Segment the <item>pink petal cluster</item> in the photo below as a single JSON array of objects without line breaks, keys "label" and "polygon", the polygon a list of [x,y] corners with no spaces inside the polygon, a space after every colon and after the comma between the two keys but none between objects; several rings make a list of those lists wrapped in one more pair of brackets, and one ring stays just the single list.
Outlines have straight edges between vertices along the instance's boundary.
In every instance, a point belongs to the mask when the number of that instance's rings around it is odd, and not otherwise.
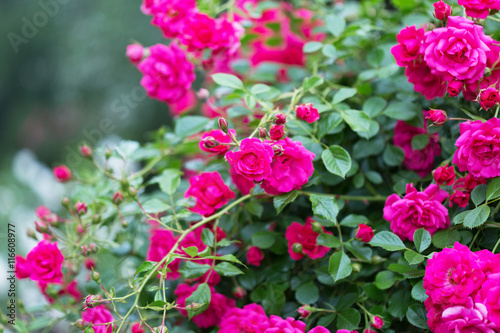
[{"label": "pink petal cluster", "polygon": [[500,10],[500,0],[458,0],[458,4],[465,7],[466,12],[467,16],[476,18],[485,19],[489,14],[490,10]]},{"label": "pink petal cluster", "polygon": [[497,332],[500,327],[500,306],[498,302],[500,294],[500,254],[496,255],[487,250],[472,252],[467,247],[457,242],[452,249],[446,248],[429,259],[424,278],[424,287],[428,296],[425,305],[428,312],[428,324],[433,332],[448,333],[461,332],[472,333],[479,332],[490,333]]},{"label": "pink petal cluster", "polygon": [[391,48],[391,52],[396,60],[397,66],[405,67],[415,62],[420,56],[420,48],[422,44],[424,37],[425,32],[424,29],[418,29],[414,26],[403,28],[396,36],[398,43]]},{"label": "pink petal cluster", "polygon": [[64,261],[64,257],[58,247],[57,241],[53,244],[47,240],[43,240],[27,254],[26,259],[21,256],[16,256],[16,274],[18,278],[29,278],[33,281],[37,281],[43,283],[61,283],[63,275],[62,270],[62,265]]},{"label": "pink petal cluster", "polygon": [[114,319],[110,311],[103,305],[100,305],[93,308],[88,308],[82,312],[82,318],[85,324],[94,324],[91,326],[95,333],[112,333],[113,329],[112,324],[106,325],[106,323],[110,323],[114,321]]},{"label": "pink petal cluster", "polygon": [[65,165],[61,165],[53,168],[53,173],[56,180],[62,183],[69,182],[67,181],[71,180],[72,176],[71,170],[66,166]]},{"label": "pink petal cluster", "polygon": [[457,149],[452,162],[456,164],[460,171],[468,171],[471,175],[475,177],[492,178],[500,176],[500,119],[496,118],[492,118],[483,123],[479,120],[460,123],[460,136],[456,142]]},{"label": "pink petal cluster", "polygon": [[414,150],[412,146],[412,139],[417,135],[427,134],[427,127],[421,128],[415,127],[408,124],[403,121],[399,120],[394,129],[395,134],[393,138],[394,144],[395,145],[403,149],[405,153],[405,157],[403,164],[408,170],[413,170],[422,177],[424,177],[432,170],[434,161],[434,156],[439,156],[441,152],[438,142],[439,136],[437,133],[429,134],[429,140],[427,146],[420,150]]},{"label": "pink petal cluster", "polygon": [[263,261],[264,256],[262,252],[259,248],[255,246],[251,246],[247,253],[247,262],[249,265],[260,266],[262,259]]},{"label": "pink petal cluster", "polygon": [[493,107],[497,105],[500,101],[500,92],[494,87],[489,87],[480,91],[478,98],[478,100],[481,106],[484,110],[488,110]]},{"label": "pink petal cluster", "polygon": [[465,177],[463,177],[456,180],[453,185],[453,192],[450,197],[449,202],[450,200],[450,208],[455,204],[460,207],[466,207],[469,201],[472,190],[477,186],[481,184],[486,184],[486,179],[481,177],[474,177],[469,174]]},{"label": "pink petal cluster", "polygon": [[200,141],[199,146],[201,150],[215,154],[219,155],[223,155],[231,149],[229,144],[233,142],[232,141],[230,134],[236,139],[236,131],[233,129],[229,129],[229,134],[225,133],[219,129],[215,129],[217,130],[212,130],[203,134]]},{"label": "pink petal cluster", "polygon": [[144,14],[153,16],[151,24],[158,26],[163,32],[166,38],[173,38],[178,36],[185,27],[185,22],[188,17],[196,12],[196,0],[144,0],[141,6],[141,9]]},{"label": "pink petal cluster", "polygon": [[427,189],[422,192],[418,192],[412,184],[407,184],[405,197],[401,198],[398,194],[393,194],[387,198],[384,208],[384,219],[390,222],[391,230],[403,240],[408,239],[412,241],[414,232],[418,229],[425,228],[432,236],[438,229],[445,229],[449,227],[450,221],[447,209],[443,206],[442,201],[448,197],[448,193],[434,184],[429,185]]},{"label": "pink petal cluster", "polygon": [[190,207],[189,210],[204,216],[208,216],[214,213],[219,208],[226,204],[229,200],[234,198],[235,194],[224,182],[220,174],[216,172],[204,172],[199,175],[189,178],[190,186],[186,192],[184,197],[194,197],[196,200],[196,204],[194,207]]},{"label": "pink petal cluster", "polygon": [[319,113],[317,109],[313,107],[313,103],[305,103],[296,107],[296,114],[298,119],[303,120],[309,123],[312,123],[316,121],[320,118]]},{"label": "pink petal cluster", "polygon": [[[146,256],[146,260],[158,262],[162,260],[170,251],[177,241],[179,237],[176,237],[172,231],[168,230],[159,229],[155,229],[151,231],[150,242],[149,248]],[[179,269],[181,261],[179,259],[175,259],[174,261],[168,264],[168,271],[166,277],[168,279],[178,279],[180,276]]]},{"label": "pink petal cluster", "polygon": [[445,185],[449,186],[453,184],[455,180],[455,171],[454,166],[448,166],[448,164],[446,164],[446,165],[438,167],[432,172],[433,176],[434,179],[437,185]]},{"label": "pink petal cluster", "polygon": [[[315,221],[310,217],[308,217],[304,225],[294,221],[287,229],[285,235],[288,242],[288,251],[292,259],[296,260],[300,260],[306,255],[312,259],[322,258],[330,249],[327,247],[321,245],[317,245],[317,238],[320,234],[312,229],[312,223]],[[294,247],[294,244],[300,244],[301,250],[297,251]],[[322,225],[323,233],[332,234],[331,232],[325,230]]]},{"label": "pink petal cluster", "polygon": [[247,138],[242,140],[239,151],[235,152],[228,152],[225,156],[228,161],[238,174],[250,180],[259,182],[265,179],[271,172],[271,163],[273,160],[274,153],[271,145],[262,142],[256,138]]},{"label": "pink petal cluster", "polygon": [[185,53],[175,42],[167,46],[161,44],[157,44],[149,48],[149,56],[143,60],[138,65],[138,69],[144,74],[141,83],[150,98],[154,98],[167,103],[174,103],[179,101],[187,94],[191,87],[192,83],[195,79],[194,66],[187,58]]}]

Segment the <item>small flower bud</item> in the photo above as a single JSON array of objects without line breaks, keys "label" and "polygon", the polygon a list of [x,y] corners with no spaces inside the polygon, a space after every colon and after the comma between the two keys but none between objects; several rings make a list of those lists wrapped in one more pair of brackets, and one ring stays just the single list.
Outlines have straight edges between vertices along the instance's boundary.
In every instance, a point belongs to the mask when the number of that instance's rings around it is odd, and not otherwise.
[{"label": "small flower bud", "polygon": [[262,127],[260,127],[259,130],[259,137],[263,139],[265,139],[268,135],[268,133],[266,129]]},{"label": "small flower bud", "polygon": [[280,125],[274,124],[272,125],[271,125],[269,133],[271,140],[280,140],[285,134],[284,129],[284,125]]},{"label": "small flower bud", "polygon": [[382,263],[387,260],[381,257],[382,256],[375,255],[374,257],[373,255],[371,262],[374,264],[378,264]]},{"label": "small flower bud", "polygon": [[51,232],[48,225],[45,222],[41,221],[35,221],[35,228],[39,233],[43,233],[50,234]]},{"label": "small flower bud", "polygon": [[100,276],[99,272],[93,271],[91,275],[92,280],[99,284],[101,283]]},{"label": "small flower bud", "polygon": [[98,249],[97,245],[94,243],[90,243],[88,246],[90,252],[93,253],[97,253]]},{"label": "small flower bud", "polygon": [[226,119],[222,117],[221,116],[218,120],[218,125],[221,130],[225,133],[227,134],[228,132],[228,127],[229,125]]},{"label": "small flower bud", "polygon": [[370,226],[360,223],[356,232],[355,237],[359,240],[363,242],[370,242],[374,236],[374,232],[372,228]]},{"label": "small flower bud", "polygon": [[87,211],[87,207],[86,204],[79,201],[75,204],[75,206],[76,214],[82,216],[80,215],[84,215]]},{"label": "small flower bud", "polygon": [[195,311],[199,310],[202,306],[203,305],[195,302],[193,303],[192,303],[186,306],[186,310],[190,310]]},{"label": "small flower bud", "polygon": [[77,232],[81,235],[83,235],[85,232],[86,231],[84,227],[80,224],[78,224],[77,227]]},{"label": "small flower bud", "polygon": [[84,302],[83,301],[84,307],[84,309],[89,308],[93,308],[97,306],[98,306],[101,301],[102,300],[100,296],[96,295],[88,295],[87,297],[86,295]]},{"label": "small flower bud", "polygon": [[86,245],[82,245],[80,248],[80,254],[83,256],[87,256],[89,253],[88,247]]},{"label": "small flower bud", "polygon": [[245,289],[240,286],[238,286],[233,289],[233,294],[235,298],[239,299],[243,298],[246,294],[246,293]]},{"label": "small flower bud", "polygon": [[101,221],[101,216],[96,214],[97,215],[93,215],[92,219],[92,223],[95,224],[99,224]]},{"label": "small flower bud", "polygon": [[92,270],[94,268],[96,264],[94,259],[92,258],[87,258],[84,260],[84,264],[87,270]]},{"label": "small flower bud", "polygon": [[477,98],[477,100],[480,104],[480,105],[484,110],[488,110],[493,107],[497,105],[500,101],[500,92],[494,87],[488,87],[488,88],[481,90]]},{"label": "small flower bud", "polygon": [[61,200],[61,205],[67,209],[68,209],[70,205],[70,201],[69,198],[65,197]]},{"label": "small flower bud", "polygon": [[273,145],[273,147],[274,155],[279,156],[281,156],[283,154],[284,150],[284,148],[280,145]]},{"label": "small flower bud", "polygon": [[29,237],[35,240],[38,240],[36,236],[35,231],[32,229],[27,229],[26,233],[28,237]]},{"label": "small flower bud", "polygon": [[442,110],[438,110],[432,109],[427,112],[427,116],[425,118],[429,120],[436,126],[442,126],[447,120],[447,113]]},{"label": "small flower bud", "polygon": [[302,253],[303,248],[302,245],[303,244],[298,243],[294,243],[292,246],[292,248],[293,252],[298,253]]},{"label": "small flower bud", "polygon": [[434,16],[439,20],[446,20],[451,13],[451,7],[442,0],[439,1],[433,4],[435,12],[434,11]]},{"label": "small flower bud", "polygon": [[205,99],[209,97],[209,91],[207,89],[203,88],[199,90],[197,94],[197,97],[201,99]]},{"label": "small flower bud", "polygon": [[357,263],[352,263],[351,266],[353,271],[356,272],[360,272],[362,268],[361,264]]},{"label": "small flower bud", "polygon": [[371,316],[371,324],[374,328],[379,329],[383,327],[384,323],[383,319],[381,317],[377,316],[373,316],[372,318]]},{"label": "small flower bud", "polygon": [[275,119],[274,120],[276,125],[282,125],[286,123],[286,115],[282,113],[279,113],[275,115]]},{"label": "small flower bud", "polygon": [[135,43],[127,46],[126,51],[126,55],[132,64],[139,64],[143,58],[145,54],[143,46],[137,43]]},{"label": "small flower bud", "polygon": [[56,180],[62,183],[65,183],[72,179],[72,174],[69,168],[68,167],[64,165],[60,165],[53,168],[53,173]]},{"label": "small flower bud", "polygon": [[318,222],[313,222],[311,226],[313,231],[317,233],[321,233],[320,234],[324,232],[323,226]]},{"label": "small flower bud", "polygon": [[307,318],[311,314],[312,310],[311,306],[307,305],[303,305],[297,310],[301,317],[303,318]]},{"label": "small flower bud", "polygon": [[105,150],[105,158],[108,159],[111,157],[112,153],[111,149],[107,148]]},{"label": "small flower bud", "polygon": [[130,195],[130,196],[135,197],[137,194],[137,189],[136,189],[133,187],[129,187],[128,191]]},{"label": "small flower bud", "polygon": [[127,221],[123,220],[121,224],[123,228],[127,228],[129,224],[128,223]]},{"label": "small flower bud", "polygon": [[83,145],[80,147],[80,151],[83,157],[86,158],[91,159],[92,157],[92,151],[90,147],[86,145]]},{"label": "small flower bud", "polygon": [[219,143],[215,138],[211,136],[208,136],[202,139],[203,143],[203,146],[208,149],[214,148],[215,147],[219,145],[220,145],[220,141]]},{"label": "small flower bud", "polygon": [[72,325],[79,329],[85,329],[86,324],[84,320],[83,319],[79,319],[75,321]]},{"label": "small flower bud", "polygon": [[115,192],[112,198],[114,204],[118,206],[123,202],[124,198],[122,193],[120,192]]}]

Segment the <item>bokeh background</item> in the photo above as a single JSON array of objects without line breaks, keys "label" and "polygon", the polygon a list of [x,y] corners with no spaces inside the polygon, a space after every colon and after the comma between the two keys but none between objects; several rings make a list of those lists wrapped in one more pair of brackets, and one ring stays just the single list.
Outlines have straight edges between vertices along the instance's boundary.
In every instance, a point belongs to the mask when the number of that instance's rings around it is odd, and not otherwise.
[{"label": "bokeh background", "polygon": [[[117,142],[120,138],[145,142],[153,130],[171,122],[166,105],[146,97],[139,83],[141,75],[125,56],[126,46],[136,40],[148,46],[164,40],[160,31],[149,24],[149,18],[140,12],[140,1],[105,0],[0,0],[0,34],[2,42],[0,48],[0,217],[1,224],[0,243],[5,245],[0,248],[0,304],[7,304],[6,260],[6,242],[7,223],[15,224],[17,231],[17,253],[24,255],[37,243],[25,235],[25,229],[35,221],[34,209],[42,204],[56,211],[60,211],[60,200],[64,194],[64,188],[53,180],[51,168],[58,164],[68,164],[77,168],[81,160],[76,157],[80,144],[86,142],[92,146]],[[38,291],[32,294],[24,284],[20,296],[33,302],[45,302]]]}]

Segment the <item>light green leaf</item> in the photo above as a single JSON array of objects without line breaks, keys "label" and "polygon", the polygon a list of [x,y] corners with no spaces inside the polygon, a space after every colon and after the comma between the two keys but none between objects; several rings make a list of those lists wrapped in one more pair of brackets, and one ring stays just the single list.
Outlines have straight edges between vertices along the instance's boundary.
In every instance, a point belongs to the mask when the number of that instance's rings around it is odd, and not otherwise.
[{"label": "light green leaf", "polygon": [[185,117],[178,118],[175,125],[175,134],[180,137],[183,138],[196,134],[202,131],[209,122],[210,124],[210,119],[202,116],[183,116]]},{"label": "light green leaf", "polygon": [[240,270],[240,269],[228,262],[224,262],[217,264],[215,267],[215,271],[219,274],[223,276],[234,276],[239,275],[244,273]]},{"label": "light green leaf", "polygon": [[488,185],[486,195],[486,200],[489,200],[487,201],[500,197],[500,177],[492,180]]},{"label": "light green leaf", "polygon": [[387,231],[383,231],[378,233],[377,233],[369,243],[370,245],[375,246],[381,247],[388,251],[397,251],[406,249],[404,244],[398,236],[391,232]]},{"label": "light green leaf", "polygon": [[356,95],[357,93],[357,89],[353,88],[340,88],[336,93],[333,98],[332,104],[337,104]]},{"label": "light green leaf", "polygon": [[316,285],[312,281],[307,283],[306,283],[301,286],[296,290],[295,295],[296,300],[300,303],[305,304],[312,304],[316,302],[319,298],[319,291]]},{"label": "light green leaf", "polygon": [[303,52],[306,53],[313,53],[319,50],[323,47],[323,44],[320,42],[313,41],[306,43],[303,48]]},{"label": "light green leaf", "polygon": [[352,272],[351,261],[349,257],[345,253],[341,251],[342,252],[337,252],[332,255],[329,260],[329,272],[335,282],[343,279],[349,276]]},{"label": "light green leaf", "polygon": [[221,86],[229,87],[230,88],[239,89],[243,90],[244,86],[242,82],[237,76],[229,74],[222,73],[212,74],[212,78],[215,82]]},{"label": "light green leaf", "polygon": [[487,205],[482,205],[478,207],[477,207],[469,212],[465,217],[463,225],[468,228],[475,228],[480,226],[484,224],[488,218],[490,213],[490,207]]},{"label": "light green leaf", "polygon": [[344,31],[346,27],[346,22],[344,18],[338,15],[332,14],[328,15],[327,14],[325,21],[327,30],[333,35],[337,37],[341,36]]},{"label": "light green leaf", "polygon": [[345,178],[345,176],[350,169],[352,163],[351,158],[348,152],[343,148],[337,145],[333,145],[328,149],[323,151],[322,155],[322,159],[325,166],[328,171],[341,177]]},{"label": "light green leaf", "polygon": [[417,251],[421,253],[422,252],[428,248],[431,244],[431,237],[430,233],[426,230],[422,228],[415,231],[413,237],[414,237],[414,241]]},{"label": "light green leaf", "polygon": [[[190,320],[194,316],[199,314],[205,311],[208,307],[210,303],[211,299],[211,293],[210,288],[207,283],[203,283],[198,285],[197,289],[186,299],[186,306],[189,318]],[[199,308],[192,309],[192,308],[188,306],[194,303],[199,304]]]},{"label": "light green leaf", "polygon": [[312,204],[312,209],[314,214],[320,218],[329,220],[335,223],[337,222],[336,218],[339,211],[338,207],[333,196],[314,194],[310,196],[310,200]]}]

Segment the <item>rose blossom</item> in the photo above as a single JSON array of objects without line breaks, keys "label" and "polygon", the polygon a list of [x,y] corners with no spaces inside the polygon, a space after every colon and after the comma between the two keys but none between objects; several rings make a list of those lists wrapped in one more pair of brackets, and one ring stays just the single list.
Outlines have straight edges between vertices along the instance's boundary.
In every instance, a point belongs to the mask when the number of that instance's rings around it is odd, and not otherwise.
[{"label": "rose blossom", "polygon": [[369,226],[361,223],[361,225],[360,223],[356,232],[355,237],[363,242],[369,242],[374,237],[374,233],[373,229]]},{"label": "rose blossom", "polygon": [[221,320],[219,333],[249,332],[256,333],[264,333],[269,326],[269,320],[262,306],[254,303],[243,306],[243,308],[233,308],[227,312]]},{"label": "rose blossom", "polygon": [[153,15],[152,24],[160,28],[166,38],[173,38],[178,36],[182,32],[185,27],[187,18],[194,14],[196,11],[196,0],[144,0],[141,9],[146,15]]},{"label": "rose blossom", "polygon": [[[496,323],[500,327],[500,301],[499,303],[500,295],[500,274],[496,273],[491,275],[494,277],[489,277],[483,284],[475,297],[475,301],[484,304],[488,312],[488,316],[492,322]],[[496,263],[498,266],[498,259]],[[478,252],[475,253],[478,254]]]},{"label": "rose blossom", "polygon": [[168,103],[174,103],[179,101],[190,90],[192,83],[195,79],[194,69],[194,65],[188,61],[184,52],[177,44],[172,43],[168,46],[161,44],[157,44],[149,48],[150,55],[139,64],[138,68],[144,75],[141,80],[141,84],[145,89],[149,97]]},{"label": "rose blossom", "polygon": [[[211,293],[211,298],[209,306],[207,310],[200,314],[191,318],[192,322],[201,328],[207,328],[212,326],[219,325],[220,321],[229,310],[235,307],[235,301],[221,294],[217,293],[213,287],[210,287]],[[175,291],[175,295],[177,296],[177,303],[181,307],[186,307],[186,299],[196,290],[198,285],[190,286],[184,283],[179,285]],[[179,308],[179,312],[184,316],[189,315],[185,309]]]},{"label": "rose blossom", "polygon": [[61,165],[53,168],[53,173],[57,181],[64,183],[67,182],[72,179],[72,174],[70,170],[67,166],[63,165]]},{"label": "rose blossom", "polygon": [[29,276],[32,281],[37,281],[47,283],[61,283],[63,275],[62,270],[62,266],[64,258],[58,247],[56,241],[53,245],[47,240],[43,240],[27,254],[26,262],[22,257],[17,258],[16,267],[20,268],[19,276],[26,276],[29,272]]},{"label": "rose blossom", "polygon": [[19,255],[15,255],[15,267],[16,277],[20,279],[29,278],[33,270],[31,264],[23,257]]},{"label": "rose blossom", "polygon": [[181,99],[174,103],[170,103],[169,106],[169,111],[171,115],[175,117],[183,114],[192,110],[196,107],[197,101],[196,95],[193,90],[190,90],[186,92],[186,93]]},{"label": "rose blossom", "polygon": [[500,176],[500,133],[498,129],[500,126],[500,119],[496,118],[492,118],[483,123],[479,120],[460,123],[460,136],[456,142],[457,150],[454,155],[453,163],[457,165],[460,171],[467,171],[473,176],[477,177],[492,178]]},{"label": "rose blossom", "polygon": [[421,93],[428,101],[437,97],[443,97],[446,92],[446,83],[441,75],[436,75],[432,73],[430,68],[423,61],[419,60],[408,65],[405,70],[405,74],[408,78],[408,82],[413,83],[415,91]]},{"label": "rose blossom", "polygon": [[420,51],[423,55],[423,59],[433,74],[440,75],[446,80],[450,80],[455,79],[470,82],[478,81],[483,76],[486,66],[487,59],[492,49],[484,41],[489,41],[483,32],[482,26],[476,25],[471,20],[456,16],[450,16],[448,19],[448,27],[438,28],[426,32]]},{"label": "rose blossom", "polygon": [[488,87],[480,92],[479,97],[478,95],[478,100],[481,106],[484,110],[488,110],[493,107],[497,105],[499,103],[500,99],[499,91],[496,88],[492,87]]},{"label": "rose blossom", "polygon": [[[263,333],[305,333],[306,325],[305,323],[299,320],[295,320],[294,318],[290,317],[284,319],[278,316],[272,315],[269,317],[270,327]],[[307,332],[310,333],[329,333],[331,332],[322,326],[318,326]]]},{"label": "rose blossom", "polygon": [[436,126],[442,126],[447,120],[447,114],[446,112],[442,110],[430,109],[427,113],[426,117],[424,118],[429,120]]},{"label": "rose blossom", "polygon": [[425,29],[418,29],[414,26],[410,26],[403,29],[396,35],[397,40],[399,44],[396,45],[391,48],[391,52],[396,60],[397,65],[401,67],[405,67],[409,65],[415,61],[420,55],[420,47],[424,38]]},{"label": "rose blossom", "polygon": [[262,259],[263,261],[264,256],[262,252],[259,248],[255,246],[251,246],[247,253],[247,262],[249,265],[260,266]]},{"label": "rose blossom", "polygon": [[218,44],[217,24],[216,20],[204,13],[196,13],[186,18],[185,27],[179,37],[181,43],[187,46],[189,51],[202,50],[205,48],[215,49]]},{"label": "rose blossom", "polygon": [[230,174],[232,182],[240,192],[244,195],[246,195],[250,193],[250,192],[255,186],[254,182],[243,176],[237,173],[234,167],[230,167]]},{"label": "rose blossom", "polygon": [[[151,230],[150,243],[149,248],[146,256],[146,260],[158,262],[162,260],[170,251],[177,241],[178,237],[175,237],[172,231],[168,230],[159,229]],[[179,269],[181,260],[176,259],[168,265],[167,279],[178,279],[180,276]]]},{"label": "rose blossom", "polygon": [[313,103],[305,103],[296,107],[296,111],[297,117],[298,119],[303,120],[309,123],[312,123],[316,121],[320,118],[319,113],[317,109],[313,107]]},{"label": "rose blossom", "polygon": [[441,203],[444,199],[448,197],[448,193],[434,184],[429,185],[425,191],[419,192],[414,188],[413,184],[407,184],[405,197],[401,198],[398,194],[393,194],[387,198],[384,209],[384,218],[391,223],[391,230],[403,240],[408,239],[413,241],[413,234],[417,229],[424,228],[432,235],[438,230],[448,228],[450,224],[448,211]]},{"label": "rose blossom", "polygon": [[196,204],[194,207],[190,207],[189,210],[204,216],[208,216],[214,213],[219,208],[226,204],[231,199],[235,198],[235,194],[224,182],[220,174],[216,172],[204,172],[199,175],[189,178],[190,186],[186,192],[185,197],[187,198],[191,196],[196,199]]},{"label": "rose blossom", "polygon": [[269,133],[271,140],[280,140],[285,134],[284,129],[284,125],[278,125],[274,124],[272,125],[271,125]]},{"label": "rose blossom", "polygon": [[500,68],[492,70],[491,75],[482,78],[482,80],[467,84],[464,85],[463,94],[464,98],[469,101],[477,101],[480,90],[486,89],[489,87],[495,87],[496,89],[500,89]]},{"label": "rose blossom", "polygon": [[460,190],[464,192],[471,193],[473,189],[477,186],[481,184],[486,184],[487,182],[486,178],[480,177],[474,177],[469,174],[465,177],[464,177],[457,179],[453,185],[453,189],[456,190]]},{"label": "rose blossom", "polygon": [[420,150],[413,150],[412,143],[411,143],[414,136],[427,133],[427,128],[420,128],[409,125],[399,119],[394,129],[395,134],[393,138],[394,144],[395,145],[403,149],[405,153],[405,157],[403,164],[408,170],[413,170],[422,177],[425,177],[432,169],[434,161],[434,156],[439,156],[441,152],[438,142],[439,136],[437,133],[429,134],[429,140],[427,146]]},{"label": "rose blossom", "polygon": [[258,182],[264,180],[271,172],[271,161],[272,163],[274,153],[272,147],[268,144],[262,143],[258,138],[247,138],[242,140],[239,151],[235,152],[230,151],[225,154],[226,158],[237,173],[251,180]]},{"label": "rose blossom", "polygon": [[289,192],[296,189],[299,189],[308,182],[314,171],[313,160],[316,155],[303,147],[301,142],[287,138],[283,139],[285,140],[271,141],[267,142],[273,145],[273,148],[279,148],[280,154],[273,156],[272,163],[270,167],[272,171],[264,180],[262,187],[267,193],[277,195]]},{"label": "rose blossom", "polygon": [[456,242],[453,248],[446,248],[438,253],[434,253],[433,257],[429,260],[425,271],[424,282],[424,286],[426,293],[434,303],[464,304],[470,295],[474,293],[480,288],[484,281],[485,277],[479,266],[479,257],[468,249],[468,247]]},{"label": "rose blossom", "polygon": [[216,129],[209,132],[204,133],[200,140],[199,145],[201,150],[219,155],[223,155],[230,150],[230,146],[225,144],[229,144],[233,141],[230,136],[236,137],[236,131],[233,129],[229,129],[229,135],[225,133],[220,129]]},{"label": "rose blossom", "polygon": [[[288,251],[292,259],[296,260],[300,260],[306,255],[313,259],[322,258],[330,249],[327,247],[321,245],[317,245],[317,238],[320,234],[312,229],[312,223],[315,221],[310,217],[308,217],[304,225],[294,221],[287,229],[285,235],[288,242]],[[301,249],[300,253],[294,252],[294,244],[300,244]],[[325,230],[323,226],[321,226],[323,233],[332,235],[332,233]]]},{"label": "rose blossom", "polygon": [[488,311],[484,304],[475,302],[469,297],[466,303],[462,305],[451,306],[445,309],[442,313],[436,332],[443,333],[454,333],[458,332],[463,333],[495,333],[497,326],[488,320]]},{"label": "rose blossom", "polygon": [[453,207],[453,204],[463,208],[466,207],[470,199],[470,195],[468,192],[464,192],[459,190],[456,190],[450,195],[449,202],[450,207]]},{"label": "rose blossom", "polygon": [[451,7],[442,0],[439,1],[434,3],[433,6],[435,11],[434,13],[435,17],[439,20],[443,20],[447,19],[450,14],[451,16]]},{"label": "rose blossom", "polygon": [[500,0],[458,0],[458,4],[465,7],[466,12],[467,16],[476,18],[485,19],[489,15],[490,9],[496,10],[500,10]]},{"label": "rose blossom", "polygon": [[110,323],[114,321],[113,317],[109,310],[103,305],[99,305],[94,308],[88,308],[82,312],[82,318],[86,323],[97,324],[102,324],[100,325],[92,325],[92,329],[93,329],[95,333],[112,333],[113,331],[112,324],[106,325],[102,325],[106,323]]},{"label": "rose blossom", "polygon": [[458,96],[463,89],[464,85],[463,81],[453,80],[448,82],[447,91],[450,97],[453,97]]},{"label": "rose blossom", "polygon": [[455,180],[455,173],[454,166],[448,166],[448,164],[436,168],[432,173],[434,179],[437,185],[445,185],[449,186],[453,184]]}]

